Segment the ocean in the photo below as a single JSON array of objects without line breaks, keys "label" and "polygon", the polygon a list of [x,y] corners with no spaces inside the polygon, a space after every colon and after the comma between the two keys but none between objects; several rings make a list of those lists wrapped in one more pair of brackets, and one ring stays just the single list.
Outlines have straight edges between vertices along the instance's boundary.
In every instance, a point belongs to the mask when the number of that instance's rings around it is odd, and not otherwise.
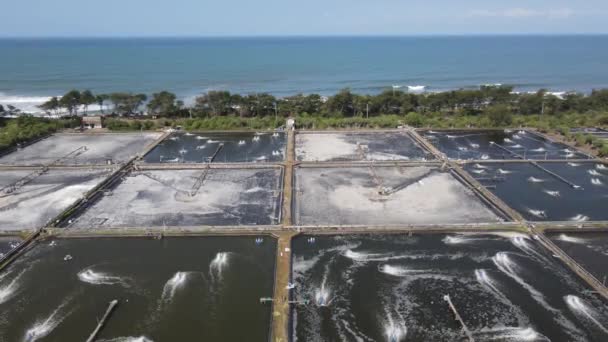
[{"label": "ocean", "polygon": [[484,84],[511,84],[519,91],[534,91],[544,87],[556,92],[573,90],[584,92],[608,86],[608,36],[499,36],[375,37],[173,38],[88,39],[0,39],[0,104],[10,104],[27,111],[35,111],[37,105],[52,96],[58,96],[73,88],[98,92],[130,91],[150,94],[162,90],[170,90],[190,104],[196,95],[211,90],[228,90],[238,93],[268,92],[280,96],[302,93],[319,93],[327,96],[347,87],[358,93],[377,93],[396,85],[410,91],[437,91],[477,87]]}]

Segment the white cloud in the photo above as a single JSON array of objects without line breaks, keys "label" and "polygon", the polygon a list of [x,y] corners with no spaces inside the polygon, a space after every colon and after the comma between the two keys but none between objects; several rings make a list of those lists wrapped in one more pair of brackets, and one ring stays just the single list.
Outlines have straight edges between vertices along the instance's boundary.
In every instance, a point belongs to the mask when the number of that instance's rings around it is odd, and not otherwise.
[{"label": "white cloud", "polygon": [[569,8],[563,8],[543,10],[524,8],[508,8],[510,9],[498,10],[488,10],[482,9],[469,11],[469,15],[475,17],[496,17],[521,19],[530,18],[566,19],[575,15],[575,12]]}]

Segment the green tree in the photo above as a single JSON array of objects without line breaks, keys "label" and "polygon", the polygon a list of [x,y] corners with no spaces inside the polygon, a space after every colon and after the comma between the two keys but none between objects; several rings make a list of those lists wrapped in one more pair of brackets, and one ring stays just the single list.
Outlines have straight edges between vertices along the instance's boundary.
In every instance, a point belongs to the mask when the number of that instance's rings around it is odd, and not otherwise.
[{"label": "green tree", "polygon": [[168,115],[178,110],[178,106],[176,102],[176,95],[172,93],[165,91],[161,91],[161,92],[153,94],[151,100],[148,102],[147,107],[149,113],[161,115]]},{"label": "green tree", "polygon": [[59,99],[56,97],[52,97],[52,98],[37,107],[48,113],[51,113],[58,114],[58,112],[61,107]]},{"label": "green tree", "polygon": [[72,90],[61,97],[60,102],[61,107],[66,108],[67,112],[71,115],[78,115],[78,107],[81,103],[81,93],[77,90]]},{"label": "green tree", "polygon": [[83,109],[84,115],[87,115],[88,111],[88,107],[93,104],[96,103],[96,98],[90,90],[84,90],[80,95],[80,104],[82,105]]},{"label": "green tree", "polygon": [[513,118],[510,108],[506,105],[494,105],[496,106],[489,107],[484,110],[484,114],[488,117],[492,126],[497,127],[502,127],[511,125]]},{"label": "green tree", "polygon": [[104,114],[104,103],[110,99],[110,96],[107,94],[97,94],[95,98],[96,102],[100,108],[101,113]]}]

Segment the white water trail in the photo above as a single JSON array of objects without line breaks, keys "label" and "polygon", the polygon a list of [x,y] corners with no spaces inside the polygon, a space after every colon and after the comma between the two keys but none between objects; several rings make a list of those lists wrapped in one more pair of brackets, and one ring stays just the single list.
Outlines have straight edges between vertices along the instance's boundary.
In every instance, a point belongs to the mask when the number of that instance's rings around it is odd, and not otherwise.
[{"label": "white water trail", "polygon": [[498,252],[492,259],[497,268],[502,272],[514,280],[524,288],[531,294],[532,298],[549,310],[549,311],[556,312],[557,310],[548,304],[542,294],[532,286],[525,281],[517,274],[518,266],[509,256],[507,252]]},{"label": "white water trail", "polygon": [[608,335],[608,330],[598,319],[599,314],[589,305],[583,300],[581,298],[574,295],[568,295],[564,297],[565,302],[574,314],[582,317],[588,320],[594,324],[602,331]]},{"label": "white water trail", "polygon": [[319,306],[327,306],[331,303],[330,297],[330,293],[331,293],[330,289],[329,289],[326,284],[329,271],[327,264],[326,267],[321,284],[321,286],[315,290],[315,294],[314,295],[315,299],[315,303]]},{"label": "white water trail", "polygon": [[603,164],[596,164],[596,169],[601,170],[607,170],[608,168]]},{"label": "white water trail", "polygon": [[529,150],[532,152],[544,152],[548,151],[544,148],[540,147],[540,148]]},{"label": "white water trail", "polygon": [[508,170],[504,170],[500,168],[497,171],[498,173],[503,175],[507,174],[511,174],[513,172]]},{"label": "white water trail", "polygon": [[407,332],[407,328],[404,322],[395,322],[391,316],[388,316],[387,321],[384,326],[384,331],[388,342],[399,342],[405,339]]},{"label": "white water trail", "polygon": [[591,181],[592,184],[598,186],[604,185],[603,184],[603,183],[600,179],[596,178],[592,178]]},{"label": "white water trail", "polygon": [[474,167],[478,169],[486,169],[489,167],[476,163],[478,164],[474,164]]},{"label": "white water trail", "polygon": [[568,162],[567,164],[572,167],[577,167],[581,165],[578,163]]},{"label": "white water trail", "polygon": [[544,255],[543,255],[539,252],[528,242],[528,238],[523,236],[516,236],[512,238],[511,237],[511,242],[518,248],[528,255],[533,257],[540,261],[545,261],[546,259]]},{"label": "white water trail", "polygon": [[125,284],[123,278],[116,276],[110,275],[106,273],[93,271],[91,268],[86,268],[78,273],[77,275],[80,281],[95,285],[106,285]]},{"label": "white water trail", "polygon": [[476,335],[480,335],[483,337],[479,340],[488,341],[498,340],[501,341],[512,341],[516,342],[525,341],[550,341],[550,339],[536,331],[530,327],[525,328],[523,327],[505,327],[503,328],[492,329],[475,332]]},{"label": "white water trail", "polygon": [[404,277],[409,275],[430,273],[433,271],[422,269],[410,269],[398,266],[384,265],[383,265],[379,267],[379,271],[385,274],[386,274],[397,277]]},{"label": "white water trail", "polygon": [[580,214],[578,214],[575,216],[570,218],[569,220],[571,221],[580,222],[584,222],[589,220],[590,218],[588,216]]},{"label": "white water trail", "polygon": [[67,305],[68,301],[65,301],[57,308],[46,318],[38,321],[30,328],[26,332],[24,336],[23,341],[31,342],[36,341],[45,337],[55,329],[71,312],[65,312],[64,307]]},{"label": "white water trail", "polygon": [[486,270],[482,269],[476,269],[474,272],[477,281],[485,288],[502,302],[506,304],[510,303],[509,299],[506,296],[498,287],[494,279],[491,278]]},{"label": "white water trail", "polygon": [[209,268],[210,268],[210,272],[214,273],[221,277],[223,271],[227,265],[229,260],[229,253],[227,252],[218,252],[214,258],[210,263]]},{"label": "white water trail", "polygon": [[557,239],[558,240],[571,243],[580,244],[584,244],[588,242],[588,240],[581,238],[574,237],[564,234],[560,234]]},{"label": "white water trail", "polygon": [[543,189],[543,192],[553,197],[561,197],[561,193],[558,191],[549,190],[545,189],[544,191]]},{"label": "white water trail", "polygon": [[478,169],[480,170],[471,170],[473,173],[478,174],[484,174],[486,171],[482,169]]},{"label": "white water trail", "polygon": [[480,241],[484,241],[495,240],[495,238],[489,237],[469,236],[462,234],[464,235],[446,235],[442,240],[443,243],[448,245],[452,245],[467,244],[475,243]]},{"label": "white water trail", "polygon": [[546,212],[542,210],[531,209],[527,209],[528,213],[529,213],[534,216],[538,218],[547,218]]},{"label": "white water trail", "polygon": [[182,288],[186,283],[188,276],[188,272],[176,272],[165,284],[163,289],[162,298],[162,302],[166,303],[171,301],[175,295],[178,289]]},{"label": "white water trail", "polygon": [[126,336],[128,337],[119,337],[110,339],[98,340],[96,341],[101,342],[155,342],[152,340],[145,336],[140,336],[136,337],[130,336]]},{"label": "white water trail", "polygon": [[602,176],[602,174],[597,171],[593,169],[587,171],[590,175],[595,176]]},{"label": "white water trail", "polygon": [[19,289],[19,282],[26,270],[23,270],[16,276],[6,285],[4,286],[0,286],[0,304],[2,304],[6,302],[12,298],[16,293]]},{"label": "white water trail", "polygon": [[541,183],[546,181],[542,179],[540,179],[532,176],[527,179],[529,182],[536,183]]}]

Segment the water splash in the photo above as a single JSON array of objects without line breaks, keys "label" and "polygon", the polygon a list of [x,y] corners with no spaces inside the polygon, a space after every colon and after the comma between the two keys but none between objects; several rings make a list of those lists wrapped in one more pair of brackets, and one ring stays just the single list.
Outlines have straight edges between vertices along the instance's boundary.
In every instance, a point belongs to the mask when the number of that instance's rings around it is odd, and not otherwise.
[{"label": "water splash", "polygon": [[227,252],[218,252],[210,264],[210,270],[216,271],[219,274],[221,274],[223,270],[226,266],[228,263],[229,253]]},{"label": "water splash", "polygon": [[476,269],[474,272],[477,281],[485,288],[496,297],[500,299],[503,303],[509,303],[508,299],[498,287],[494,280],[488,274],[487,270],[481,269]]},{"label": "water splash", "polygon": [[238,145],[245,145],[246,144],[245,140],[240,140],[238,143]]},{"label": "water splash", "polygon": [[196,148],[196,150],[201,150],[206,148],[206,145],[198,145]]},{"label": "water splash", "polygon": [[196,138],[194,139],[199,140],[205,140],[209,138],[201,136],[196,136]]},{"label": "water splash", "polygon": [[478,169],[486,169],[489,167],[476,163],[478,164],[474,164],[474,167]]},{"label": "water splash", "polygon": [[484,174],[486,171],[482,169],[478,169],[480,170],[471,170],[473,173],[478,174]]},{"label": "water splash", "polygon": [[37,321],[31,328],[27,330],[24,336],[24,341],[31,342],[36,341],[45,337],[55,329],[71,312],[65,312],[64,308],[67,304],[68,301],[65,301],[57,308],[52,312],[50,316],[42,320]]},{"label": "water splash", "polygon": [[176,272],[173,277],[168,280],[164,286],[162,296],[162,301],[167,302],[171,301],[175,294],[177,290],[183,287],[186,283],[188,276],[188,272]]},{"label": "water splash", "polygon": [[483,154],[481,157],[482,160],[488,160],[490,158],[487,154]]},{"label": "water splash", "polygon": [[602,176],[602,174],[597,171],[593,169],[587,171],[590,175],[595,176]]},{"label": "water splash", "polygon": [[405,339],[407,332],[407,328],[403,322],[395,322],[391,316],[389,316],[384,326],[384,331],[388,342],[399,342]]},{"label": "water splash", "polygon": [[566,242],[579,244],[583,244],[588,242],[586,239],[580,238],[575,237],[564,234],[560,234],[557,239],[558,240]]},{"label": "water splash", "polygon": [[505,341],[512,341],[516,342],[525,341],[546,341],[550,342],[551,340],[545,336],[539,333],[533,329],[529,327],[525,328],[521,327],[506,327],[502,328],[486,330],[483,330],[475,333],[482,336],[481,340],[488,341],[496,340]]},{"label": "water splash", "polygon": [[518,248],[525,253],[530,256],[532,256],[541,261],[546,260],[546,258],[539,252],[528,242],[528,238],[523,236],[516,236],[512,238],[511,237],[511,242]]},{"label": "water splash", "polygon": [[603,164],[596,164],[596,169],[603,170],[607,170],[608,168]]},{"label": "water splash", "polygon": [[514,141],[508,138],[506,138],[505,137],[504,142],[510,143],[514,143]]},{"label": "water splash", "polygon": [[260,141],[260,137],[256,135],[257,136],[254,136],[252,140],[254,141],[252,142],[258,142]]},{"label": "water splash", "polygon": [[101,342],[154,342],[154,341],[145,336],[131,337],[133,336],[128,336],[126,337],[119,337],[110,339],[98,340],[96,341]]},{"label": "water splash", "polygon": [[470,147],[475,149],[479,149],[480,145],[479,144],[471,143],[469,145]]},{"label": "water splash", "polygon": [[529,182],[536,183],[540,183],[545,182],[545,180],[531,176],[527,179]]},{"label": "water splash", "polygon": [[95,285],[107,285],[124,284],[123,278],[117,276],[113,276],[106,273],[93,271],[91,268],[86,268],[78,273],[77,275],[80,281]]},{"label": "water splash", "polygon": [[385,274],[386,274],[397,277],[403,277],[409,275],[418,274],[422,274],[431,273],[431,271],[430,270],[418,269],[409,269],[404,267],[387,265],[383,265],[379,267],[379,271]]},{"label": "water splash", "polygon": [[598,186],[604,185],[603,184],[603,183],[600,179],[596,178],[592,178],[591,181],[592,184]]},{"label": "water splash", "polygon": [[540,147],[540,148],[529,150],[532,152],[538,152],[540,153],[548,151],[544,148]]},{"label": "water splash", "polygon": [[600,322],[598,318],[599,314],[589,305],[583,300],[581,298],[574,295],[568,295],[564,297],[566,303],[573,313],[584,318],[588,320],[598,327],[602,331],[608,335],[608,329]]},{"label": "water splash", "polygon": [[580,166],[580,163],[578,163],[568,162],[567,164],[572,167],[576,167]]},{"label": "water splash", "polygon": [[509,256],[507,252],[498,252],[492,259],[497,268],[502,272],[514,280],[530,293],[534,300],[535,300],[549,310],[555,312],[556,310],[547,303],[543,295],[537,290],[521,278],[518,274],[519,267]]},{"label": "water splash", "polygon": [[561,197],[561,195],[559,191],[545,190],[547,189],[543,190],[543,192],[553,197]]},{"label": "water splash", "polygon": [[570,221],[583,222],[588,221],[590,218],[588,216],[580,214],[577,214],[577,215],[569,219]]},{"label": "water splash", "polygon": [[504,174],[503,175],[507,174],[511,174],[512,172],[512,171],[500,169],[500,168],[496,171],[500,174]]},{"label": "water splash", "polygon": [[0,287],[0,304],[2,304],[6,302],[12,298],[16,293],[19,289],[19,281],[25,272],[27,270],[23,270],[15,277],[5,286]]},{"label": "water splash", "polygon": [[523,146],[519,144],[514,144],[516,145],[512,145],[511,148],[518,149],[522,149],[523,147]]},{"label": "water splash", "polygon": [[543,210],[528,209],[527,211],[532,215],[538,218],[547,218],[546,212]]}]

